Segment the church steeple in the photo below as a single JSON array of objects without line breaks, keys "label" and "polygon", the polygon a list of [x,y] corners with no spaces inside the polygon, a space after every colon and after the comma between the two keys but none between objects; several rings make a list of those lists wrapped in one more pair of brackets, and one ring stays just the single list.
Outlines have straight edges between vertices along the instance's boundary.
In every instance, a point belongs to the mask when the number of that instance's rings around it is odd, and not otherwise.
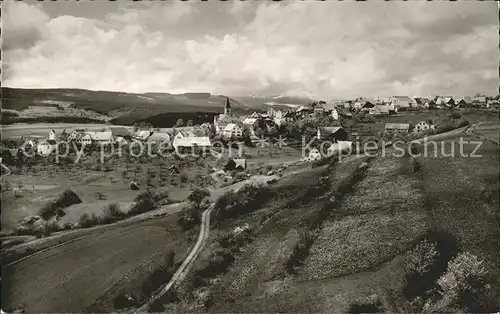
[{"label": "church steeple", "polygon": [[231,115],[231,109],[229,97],[226,97],[226,101],[224,111],[224,115]]}]

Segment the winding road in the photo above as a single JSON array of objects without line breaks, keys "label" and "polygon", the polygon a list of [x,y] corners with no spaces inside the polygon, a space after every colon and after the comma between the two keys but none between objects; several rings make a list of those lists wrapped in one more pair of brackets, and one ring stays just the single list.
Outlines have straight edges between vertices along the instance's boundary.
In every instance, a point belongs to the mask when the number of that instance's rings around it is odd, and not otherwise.
[{"label": "winding road", "polygon": [[210,229],[210,215],[214,207],[213,203],[211,206],[202,213],[201,222],[201,226],[199,235],[197,241],[189,254],[167,284],[155,295],[146,303],[135,312],[147,312],[150,305],[157,301],[169,291],[176,282],[183,280],[189,271],[194,261],[203,248],[209,235]]}]

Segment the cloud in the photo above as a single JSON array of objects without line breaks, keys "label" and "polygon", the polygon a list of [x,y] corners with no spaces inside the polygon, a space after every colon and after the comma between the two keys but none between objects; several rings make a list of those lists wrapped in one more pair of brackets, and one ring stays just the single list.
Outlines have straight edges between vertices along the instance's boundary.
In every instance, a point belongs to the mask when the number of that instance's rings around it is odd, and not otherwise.
[{"label": "cloud", "polygon": [[227,94],[281,94],[306,95],[321,99],[401,94],[414,95],[448,94],[463,95],[479,92],[495,93],[498,86],[498,37],[494,4],[485,2],[433,3],[422,2],[406,3],[381,2],[361,3],[327,2],[318,3],[290,1],[285,3],[263,2],[182,2],[130,3],[101,18],[82,17],[76,12],[72,15],[48,16],[43,5],[20,2],[9,2],[4,23],[5,66],[7,70],[4,85],[18,87],[69,87],[132,92],[171,92],[204,91]]},{"label": "cloud", "polygon": [[4,30],[3,31],[3,42],[2,49],[5,51],[17,49],[23,49],[30,48],[47,35],[44,25],[48,22],[49,16],[42,11],[35,5],[31,5],[21,2],[8,2],[4,4],[3,19]]}]

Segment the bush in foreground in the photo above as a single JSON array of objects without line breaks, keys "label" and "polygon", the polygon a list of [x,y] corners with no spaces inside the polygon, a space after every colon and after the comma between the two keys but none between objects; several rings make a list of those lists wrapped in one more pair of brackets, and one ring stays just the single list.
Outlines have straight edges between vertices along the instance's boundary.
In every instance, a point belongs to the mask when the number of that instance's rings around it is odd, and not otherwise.
[{"label": "bush in foreground", "polygon": [[82,202],[78,195],[70,189],[67,189],[60,194],[57,198],[49,202],[42,207],[39,212],[39,215],[46,220],[47,220],[55,216],[64,216],[64,212],[63,209],[72,205],[81,203]]},{"label": "bush in foreground", "polygon": [[153,210],[156,206],[155,207],[154,197],[153,193],[149,190],[146,191],[141,193],[137,195],[135,199],[135,203],[132,207],[128,212],[129,216],[132,216],[144,213]]},{"label": "bush in foreground", "polygon": [[458,255],[456,258],[449,262],[447,272],[441,276],[437,282],[446,304],[453,306],[458,306],[467,311],[476,312],[482,312],[491,310],[491,301],[489,297],[491,294],[491,287],[490,282],[492,278],[484,266],[483,261],[474,255],[467,252]]},{"label": "bush in foreground", "polygon": [[188,200],[193,203],[198,207],[199,207],[201,203],[205,198],[210,196],[210,192],[206,189],[200,188],[201,187],[197,187],[193,189],[188,197]]},{"label": "bush in foreground", "polygon": [[405,262],[405,270],[407,274],[412,275],[424,275],[429,272],[435,263],[437,258],[438,254],[436,247],[436,243],[431,243],[424,239],[423,241],[418,244],[410,251],[406,254],[404,258]]},{"label": "bush in foreground", "polygon": [[100,221],[104,224],[112,223],[122,219],[126,217],[126,213],[122,212],[118,204],[114,203],[110,204],[109,204],[104,208],[103,213],[102,221]]},{"label": "bush in foreground", "polygon": [[88,228],[100,224],[101,220],[95,213],[90,214],[86,213],[84,213],[79,217],[78,224],[81,228]]}]

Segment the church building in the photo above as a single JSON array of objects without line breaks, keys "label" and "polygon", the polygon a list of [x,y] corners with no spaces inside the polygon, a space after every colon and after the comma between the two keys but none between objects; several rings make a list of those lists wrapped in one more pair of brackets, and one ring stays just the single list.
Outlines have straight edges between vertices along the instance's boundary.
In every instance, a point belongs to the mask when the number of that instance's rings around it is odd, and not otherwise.
[{"label": "church building", "polygon": [[222,135],[224,130],[227,126],[229,124],[235,124],[241,127],[242,123],[237,117],[233,116],[229,97],[226,97],[226,100],[224,108],[224,113],[214,117],[214,122],[215,130],[216,134],[221,135]]}]

